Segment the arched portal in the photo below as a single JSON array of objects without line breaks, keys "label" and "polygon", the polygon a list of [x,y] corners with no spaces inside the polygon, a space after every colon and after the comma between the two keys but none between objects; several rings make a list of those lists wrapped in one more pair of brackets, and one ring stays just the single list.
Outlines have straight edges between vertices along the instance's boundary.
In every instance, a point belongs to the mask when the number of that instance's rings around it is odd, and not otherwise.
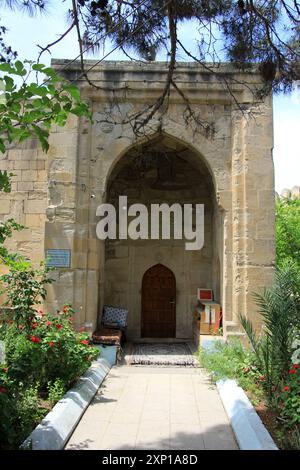
[{"label": "arched portal", "polygon": [[147,270],[143,276],[142,285],[141,318],[141,337],[145,338],[174,338],[176,335],[176,281],[173,272],[165,266],[161,264],[156,264]]},{"label": "arched portal", "polygon": [[[193,339],[193,313],[197,301],[196,297],[197,287],[212,288],[218,295],[221,291],[220,285],[221,271],[215,269],[217,260],[222,258],[223,245],[222,218],[216,201],[214,187],[211,175],[201,156],[182,143],[168,136],[163,135],[141,145],[131,148],[116,164],[111,172],[107,185],[106,202],[112,204],[117,210],[117,239],[107,239],[105,243],[105,263],[103,267],[104,291],[104,303],[129,309],[128,324],[128,338],[134,340],[144,337],[158,337],[184,339]],[[176,295],[170,297],[168,302],[176,300],[176,307],[169,308],[167,315],[169,319],[163,326],[163,313],[151,314],[151,278],[155,287],[161,275],[155,271],[165,271],[161,266],[167,266],[173,274],[176,287]],[[196,250],[187,250],[184,223],[184,207],[187,203],[194,207],[198,204],[204,204],[204,247]],[[183,222],[182,239],[175,235],[175,215],[170,212],[170,238],[164,238],[160,227],[158,236],[152,236],[151,213],[153,205],[163,205],[170,207],[176,203],[182,210]],[[123,210],[127,213],[129,225],[133,218],[128,215],[129,208],[134,204],[143,204],[149,213],[140,230],[144,232],[147,224],[148,239],[140,238],[120,237],[121,214]],[[157,311],[167,310],[163,298],[163,291],[157,290],[158,299],[152,300],[165,305]],[[127,207],[119,207],[120,196],[127,196]],[[192,228],[195,234],[199,229],[194,218]],[[143,277],[146,271],[149,275],[144,284]],[[148,293],[143,290],[146,282]],[[151,268],[155,267],[153,278]],[[157,328],[154,321],[158,321]]]}]

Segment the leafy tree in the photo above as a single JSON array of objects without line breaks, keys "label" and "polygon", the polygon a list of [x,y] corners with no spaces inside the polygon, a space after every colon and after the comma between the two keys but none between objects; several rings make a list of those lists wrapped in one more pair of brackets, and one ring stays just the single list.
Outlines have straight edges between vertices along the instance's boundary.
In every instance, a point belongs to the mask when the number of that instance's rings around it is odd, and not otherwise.
[{"label": "leafy tree", "polygon": [[[4,84],[4,98],[0,104],[0,151],[5,153],[7,143],[15,142],[20,143],[31,137],[37,137],[42,145],[43,150],[47,151],[49,147],[48,140],[52,123],[64,126],[70,113],[80,116],[89,114],[87,105],[81,101],[79,90],[72,84],[56,74],[54,70],[41,64],[35,64],[28,62],[25,64],[18,60],[13,64],[4,63],[0,65],[0,71],[7,73],[1,80]],[[44,77],[44,81],[40,83],[36,82],[28,83],[29,78],[33,71]],[[17,85],[12,76],[16,76],[22,79],[21,87]]]},{"label": "leafy tree", "polygon": [[281,267],[288,262],[293,262],[297,267],[300,274],[300,198],[293,199],[281,198],[276,201],[276,261],[278,266]]},{"label": "leafy tree", "polygon": [[[5,43],[5,34],[7,30],[5,26],[0,26],[0,152],[5,153],[8,145],[13,143],[18,144],[29,138],[36,137],[40,142],[44,151],[48,150],[49,146],[48,141],[52,124],[64,126],[69,115],[86,116],[91,117],[87,104],[81,101],[80,94],[76,86],[57,74],[53,69],[40,63],[16,60],[18,53]],[[44,10],[48,2],[40,0],[0,0],[0,7],[7,6],[12,9],[23,9],[30,14]],[[20,230],[24,228],[11,219],[0,223],[0,261],[5,262],[8,258],[8,251],[3,245],[7,237],[11,237],[13,230]],[[11,191],[10,179],[12,175],[6,171],[0,171],[0,190],[7,193]],[[16,255],[10,254],[10,259]]]},{"label": "leafy tree", "polygon": [[[49,147],[48,140],[52,124],[64,126],[69,114],[90,116],[87,105],[81,101],[79,91],[76,86],[56,74],[54,70],[41,64],[17,61],[13,63],[0,63],[0,71],[6,73],[0,80],[4,90],[1,96],[0,107],[0,152],[5,153],[8,144],[15,143],[20,143],[29,138],[37,137],[42,145],[43,150],[47,151]],[[3,245],[6,238],[12,236],[12,230],[20,230],[24,228],[12,220],[0,223],[0,260],[4,261],[8,254],[7,250]],[[0,171],[0,191],[10,192],[11,188],[10,183],[11,174],[6,171]],[[45,79],[41,83],[35,82],[28,82],[30,76],[33,72]],[[17,84],[15,77],[21,80],[21,85]]]},{"label": "leafy tree", "polygon": [[[207,126],[197,118],[175,78],[175,69],[178,53],[184,53],[188,58],[201,64],[205,70],[221,81],[231,94],[231,79],[214,66],[223,61],[231,62],[240,70],[250,70],[254,67],[261,72],[262,85],[256,89],[253,100],[264,98],[271,90],[280,91],[289,91],[295,81],[300,79],[300,3],[296,1],[234,0],[140,0],[139,2],[130,0],[102,0],[98,1],[80,0],[73,0],[70,16],[77,31],[80,48],[82,72],[92,85],[96,86],[89,78],[83,60],[83,51],[95,50],[108,38],[116,48],[121,48],[130,59],[132,53],[147,61],[155,60],[156,54],[162,49],[166,50],[169,58],[165,87],[160,96],[154,103],[146,108],[142,116],[140,112],[127,117],[127,121],[134,121],[134,131],[142,130],[151,119],[166,103],[171,87],[177,92],[186,105],[187,114],[207,131]],[[178,36],[178,25],[183,22],[192,20],[195,33],[191,33],[191,40],[195,41],[197,35],[197,53],[192,53],[189,46],[182,43]]]},{"label": "leafy tree", "polygon": [[[207,125],[198,118],[176,80],[175,72],[177,57],[183,54],[189,59],[197,62],[209,73],[215,76],[231,94],[232,79],[218,69],[219,62],[230,61],[239,69],[246,70],[257,69],[262,75],[262,85],[256,89],[253,98],[255,100],[263,98],[272,90],[279,91],[290,91],[294,82],[300,79],[300,3],[296,0],[209,0],[70,0],[68,12],[70,21],[65,31],[51,43],[41,48],[40,55],[65,38],[74,28],[77,32],[82,73],[91,86],[98,87],[90,78],[83,59],[86,52],[97,52],[107,39],[111,42],[114,50],[119,48],[133,61],[138,57],[145,61],[155,60],[158,51],[165,50],[169,59],[165,86],[160,96],[141,112],[120,118],[121,123],[134,122],[133,129],[137,131],[142,130],[155,114],[167,105],[170,89],[175,90],[186,105],[186,114],[207,132]],[[51,0],[7,0],[0,3],[13,7],[42,11],[46,9]],[[192,52],[189,44],[183,44],[178,35],[178,26],[185,21],[191,21],[191,41],[197,44],[197,53]],[[109,51],[99,62],[110,55]],[[61,0],[62,6],[66,3]]]},{"label": "leafy tree", "polygon": [[250,62],[261,63],[261,71],[264,79],[277,87],[289,87],[293,80],[299,78],[300,31],[299,27],[300,3],[296,1],[273,1],[253,0],[225,1],[215,0],[211,1],[201,0],[148,0],[139,2],[127,0],[119,0],[85,1],[77,1],[77,10],[85,29],[83,39],[84,44],[97,44],[104,32],[113,43],[120,45],[129,52],[134,51],[148,60],[153,60],[157,52],[164,46],[170,51],[171,59],[182,46],[177,36],[178,23],[188,20],[195,20],[199,37],[197,58],[201,61],[213,59],[213,63],[219,60],[228,60],[243,68]]},{"label": "leafy tree", "polygon": [[[0,79],[0,152],[5,153],[8,143],[20,143],[31,137],[38,137],[44,151],[48,151],[48,141],[50,129],[53,124],[64,126],[69,114],[90,116],[88,106],[81,101],[79,91],[76,86],[61,77],[51,68],[37,62],[15,60],[19,54],[6,44],[4,37],[7,30],[5,26],[0,26],[0,71],[2,75]],[[6,6],[12,9],[23,10],[32,15],[38,11],[43,12],[48,4],[49,0],[0,0],[0,7]],[[10,187],[9,179],[10,175],[6,172],[0,171],[0,191],[10,192]]]}]

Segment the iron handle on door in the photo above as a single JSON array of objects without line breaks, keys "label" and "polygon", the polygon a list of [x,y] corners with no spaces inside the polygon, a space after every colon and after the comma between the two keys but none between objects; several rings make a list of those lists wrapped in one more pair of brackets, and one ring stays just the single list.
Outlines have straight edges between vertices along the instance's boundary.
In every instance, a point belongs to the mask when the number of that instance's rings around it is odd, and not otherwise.
[{"label": "iron handle on door", "polygon": [[168,303],[172,304],[175,304],[175,300],[172,300]]}]

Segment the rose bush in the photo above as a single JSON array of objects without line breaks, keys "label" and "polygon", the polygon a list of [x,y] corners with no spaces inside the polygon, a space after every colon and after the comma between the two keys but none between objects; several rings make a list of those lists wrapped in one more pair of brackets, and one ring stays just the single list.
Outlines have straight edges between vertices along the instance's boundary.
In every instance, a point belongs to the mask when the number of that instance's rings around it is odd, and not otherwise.
[{"label": "rose bush", "polygon": [[77,331],[74,327],[74,311],[70,305],[66,305],[55,314],[45,314],[40,310],[36,311],[32,316],[30,325],[14,321],[8,321],[6,324],[4,340],[5,340],[6,363],[0,366],[0,433],[1,437],[0,448],[16,448],[39,421],[46,412],[45,403],[52,406],[55,401],[55,397],[59,398],[90,365],[92,361],[99,355],[99,350],[91,345],[88,334],[81,329]]},{"label": "rose bush", "polygon": [[281,416],[284,420],[285,424],[289,427],[294,426],[300,427],[300,369],[298,364],[294,364],[290,370],[289,369],[288,378],[285,384],[282,389],[282,392],[280,396],[281,400],[280,401]]}]

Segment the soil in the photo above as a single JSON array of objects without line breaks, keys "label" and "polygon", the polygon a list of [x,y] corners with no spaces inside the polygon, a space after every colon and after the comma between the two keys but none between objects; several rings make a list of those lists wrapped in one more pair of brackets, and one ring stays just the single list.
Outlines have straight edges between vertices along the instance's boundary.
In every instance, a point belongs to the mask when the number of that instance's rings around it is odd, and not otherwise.
[{"label": "soil", "polygon": [[52,407],[50,404],[50,402],[46,400],[40,399],[39,400],[39,408],[45,409],[49,411],[51,411]]},{"label": "soil", "polygon": [[278,439],[278,434],[277,434],[280,428],[278,421],[278,414],[274,411],[268,408],[265,403],[260,403],[259,405],[255,406],[255,409],[260,418],[272,437],[279,449],[281,445],[281,444]]}]

